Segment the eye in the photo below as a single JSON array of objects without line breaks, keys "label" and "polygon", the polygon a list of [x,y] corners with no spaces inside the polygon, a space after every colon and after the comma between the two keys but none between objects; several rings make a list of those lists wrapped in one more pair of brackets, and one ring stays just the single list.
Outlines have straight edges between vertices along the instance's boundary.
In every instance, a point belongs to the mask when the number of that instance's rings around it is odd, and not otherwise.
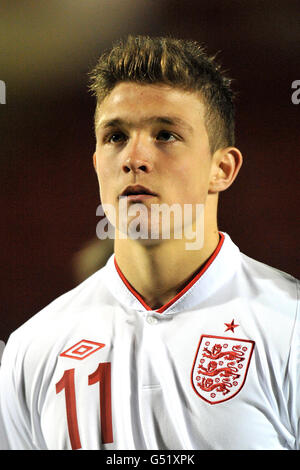
[{"label": "eye", "polygon": [[171,142],[175,140],[176,140],[176,138],[174,134],[169,131],[163,130],[159,132],[156,138],[158,140],[160,140],[166,142]]},{"label": "eye", "polygon": [[105,137],[105,141],[114,144],[123,143],[126,139],[126,137],[124,133],[120,131],[116,132],[114,132],[109,134]]}]

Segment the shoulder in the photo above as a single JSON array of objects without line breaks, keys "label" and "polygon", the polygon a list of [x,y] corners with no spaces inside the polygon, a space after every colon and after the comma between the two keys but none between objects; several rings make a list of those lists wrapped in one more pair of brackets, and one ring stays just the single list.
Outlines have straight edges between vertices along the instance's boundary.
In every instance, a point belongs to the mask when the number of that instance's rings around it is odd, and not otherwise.
[{"label": "shoulder", "polygon": [[299,327],[299,310],[300,284],[298,279],[283,271],[256,260],[246,255],[241,253],[241,257],[240,272],[241,274],[239,282],[243,287],[252,304],[259,304],[262,310],[268,309],[286,319],[289,317],[291,322],[295,325],[295,321]]},{"label": "shoulder", "polygon": [[271,297],[272,295],[281,296],[294,302],[299,300],[299,280],[291,275],[277,268],[266,264],[243,253],[231,239],[227,233],[222,233],[225,237],[225,250],[226,256],[223,255],[222,262],[232,266],[232,271],[235,275],[235,279],[242,291],[247,292],[254,298],[265,295]]},{"label": "shoulder", "polygon": [[101,305],[111,305],[114,299],[106,287],[103,279],[106,272],[106,267],[104,267],[74,288],[60,296],[54,300],[24,323],[10,335],[9,339],[4,351],[3,359],[4,363],[8,360],[16,360],[19,356],[21,363],[28,355],[33,358],[42,360],[42,354],[47,355],[55,343],[59,349],[59,340],[63,342],[70,332],[76,328],[96,312],[98,316],[102,312]]},{"label": "shoulder", "polygon": [[291,275],[283,271],[252,258],[242,253],[241,254],[241,265],[244,272],[247,277],[262,286],[268,286],[268,287],[278,291],[283,291],[290,294],[293,297],[297,299],[298,295],[297,294],[299,290],[299,280]]}]

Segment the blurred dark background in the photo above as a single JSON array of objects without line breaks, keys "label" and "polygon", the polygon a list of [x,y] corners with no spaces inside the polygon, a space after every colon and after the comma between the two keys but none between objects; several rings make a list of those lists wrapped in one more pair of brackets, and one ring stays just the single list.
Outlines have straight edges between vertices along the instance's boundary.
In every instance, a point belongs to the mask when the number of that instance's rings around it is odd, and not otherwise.
[{"label": "blurred dark background", "polygon": [[229,233],[242,252],[299,278],[299,261],[298,252],[299,226],[298,206],[299,196],[300,105],[292,104],[292,82],[300,79],[300,1],[296,1],[178,0],[13,0],[0,2],[0,79],[6,83],[6,104],[0,104],[1,198],[1,300],[0,339],[6,341],[10,333],[59,295],[72,288],[110,254],[111,246],[95,242],[96,225],[99,220],[95,212],[99,203],[97,182],[92,163],[94,147],[93,123],[94,99],[87,93],[87,72],[94,66],[99,55],[115,40],[128,34],[171,35],[182,38],[195,39],[205,44],[210,55],[220,51],[219,59],[230,76],[235,77],[234,87],[239,93],[237,116],[237,145],[242,151],[245,161],[239,177],[230,190],[222,195],[220,205],[219,228]]}]

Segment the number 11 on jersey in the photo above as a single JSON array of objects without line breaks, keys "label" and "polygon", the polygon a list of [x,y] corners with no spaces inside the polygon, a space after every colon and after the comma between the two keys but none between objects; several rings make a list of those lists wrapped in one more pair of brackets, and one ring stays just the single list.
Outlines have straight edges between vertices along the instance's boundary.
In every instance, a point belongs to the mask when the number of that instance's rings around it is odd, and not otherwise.
[{"label": "number 11 on jersey", "polygon": [[[111,400],[111,363],[99,363],[98,367],[93,373],[88,376],[88,385],[92,385],[99,382],[100,417],[101,433],[101,438],[102,444],[113,443]],[[79,432],[77,415],[76,402],[75,383],[74,379],[75,369],[70,369],[65,371],[61,379],[56,385],[56,392],[57,394],[64,390],[65,390],[65,398],[66,410],[68,429],[72,450],[79,449],[81,448],[80,434]]]}]

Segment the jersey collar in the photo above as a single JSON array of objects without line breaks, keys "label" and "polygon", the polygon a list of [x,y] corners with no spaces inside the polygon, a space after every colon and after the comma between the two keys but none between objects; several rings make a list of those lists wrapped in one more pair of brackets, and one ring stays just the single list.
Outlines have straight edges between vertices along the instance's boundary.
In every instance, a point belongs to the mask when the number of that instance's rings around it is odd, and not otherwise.
[{"label": "jersey collar", "polygon": [[232,241],[228,234],[219,231],[220,236],[220,240],[218,245],[214,252],[200,270],[188,284],[172,299],[157,310],[153,310],[147,305],[139,294],[129,283],[118,266],[114,255],[111,256],[103,270],[103,279],[107,287],[112,294],[124,307],[143,312],[150,311],[166,315],[196,308],[215,293],[222,287],[229,282],[236,272],[238,264],[240,261],[240,252],[238,248]]}]

